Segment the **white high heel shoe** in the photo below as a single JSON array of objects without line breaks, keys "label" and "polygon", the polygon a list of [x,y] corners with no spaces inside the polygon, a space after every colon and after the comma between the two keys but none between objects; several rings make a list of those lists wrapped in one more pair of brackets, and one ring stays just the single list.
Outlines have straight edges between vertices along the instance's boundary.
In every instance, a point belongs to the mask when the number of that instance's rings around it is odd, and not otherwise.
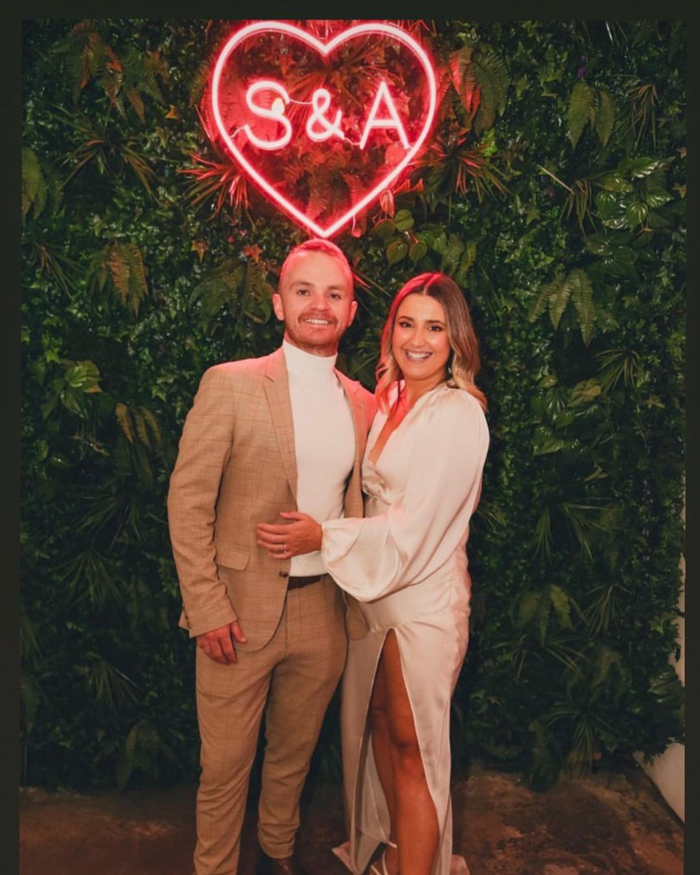
[{"label": "white high heel shoe", "polygon": [[[389,875],[386,867],[385,854],[383,851],[382,855],[377,862],[377,864],[373,864],[370,868],[371,875]],[[397,848],[397,844],[388,839],[386,845],[395,849]],[[377,867],[381,865],[381,869]]]}]

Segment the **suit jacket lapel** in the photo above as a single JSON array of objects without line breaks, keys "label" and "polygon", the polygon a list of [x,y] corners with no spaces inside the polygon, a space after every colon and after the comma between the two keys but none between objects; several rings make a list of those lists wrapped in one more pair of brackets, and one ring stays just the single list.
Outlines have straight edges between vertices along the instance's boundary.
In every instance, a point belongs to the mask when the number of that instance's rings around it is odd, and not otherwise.
[{"label": "suit jacket lapel", "polygon": [[341,372],[336,369],[335,373],[340,381],[345,393],[351,409],[355,435],[355,456],[354,469],[358,470],[361,464],[364,452],[367,432],[366,423],[366,414],[365,407],[362,401],[358,396],[358,384],[351,380]]},{"label": "suit jacket lapel", "polygon": [[362,462],[365,450],[368,428],[366,407],[359,390],[359,385],[348,378],[336,369],[336,373],[342,385],[351,408],[355,435],[355,458],[352,472],[347,486],[344,505],[346,516],[362,517],[363,513],[363,504],[361,484],[362,480]]},{"label": "suit jacket lapel", "polygon": [[266,372],[264,386],[285,473],[289,481],[292,492],[296,501],[297,481],[297,472],[293,420],[289,390],[288,375],[283,351],[281,347],[269,356]]}]

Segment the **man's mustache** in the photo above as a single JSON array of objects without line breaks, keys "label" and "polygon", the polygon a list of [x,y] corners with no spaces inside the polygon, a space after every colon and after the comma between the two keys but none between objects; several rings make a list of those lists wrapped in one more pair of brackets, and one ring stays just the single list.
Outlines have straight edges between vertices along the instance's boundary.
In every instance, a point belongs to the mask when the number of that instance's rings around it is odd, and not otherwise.
[{"label": "man's mustache", "polygon": [[337,321],[333,316],[325,312],[311,311],[306,311],[301,313],[298,320],[302,320],[310,318],[322,319],[335,324]]}]

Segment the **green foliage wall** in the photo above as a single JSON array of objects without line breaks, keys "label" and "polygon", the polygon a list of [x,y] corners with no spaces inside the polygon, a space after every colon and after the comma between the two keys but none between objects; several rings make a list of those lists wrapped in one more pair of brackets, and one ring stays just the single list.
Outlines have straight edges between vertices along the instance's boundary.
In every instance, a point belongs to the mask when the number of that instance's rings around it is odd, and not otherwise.
[{"label": "green foliage wall", "polygon": [[[563,767],[576,771],[636,750],[652,755],[682,736],[682,688],[667,659],[674,653],[682,542],[685,183],[684,110],[686,43],[682,22],[427,22],[405,22],[429,46],[439,65],[441,112],[433,143],[404,186],[338,239],[368,287],[359,291],[360,314],[341,346],[341,366],[372,388],[379,332],[393,292],[414,273],[437,268],[453,274],[466,292],[480,337],[492,443],[469,549],[475,592],[470,650],[455,698],[453,743],[458,762],[474,754],[527,773],[533,786],[547,787]],[[165,495],[183,421],[202,373],[211,363],[269,353],[282,339],[268,300],[284,255],[305,236],[258,196],[208,142],[197,114],[208,62],[232,22],[119,20],[82,21],[36,20],[25,23],[23,178],[22,738],[25,783],[93,788],[142,780],[191,780],[198,774],[192,645],[176,627],[180,599],[167,534]],[[337,729],[330,714],[319,756],[332,764]]]}]

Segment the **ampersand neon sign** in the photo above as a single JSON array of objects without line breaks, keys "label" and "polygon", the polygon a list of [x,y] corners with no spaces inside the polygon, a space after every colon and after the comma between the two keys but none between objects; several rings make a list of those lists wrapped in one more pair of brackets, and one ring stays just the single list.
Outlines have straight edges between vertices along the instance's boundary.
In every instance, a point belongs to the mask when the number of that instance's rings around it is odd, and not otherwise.
[{"label": "ampersand neon sign", "polygon": [[332,123],[325,116],[330,106],[331,98],[330,92],[324,88],[318,88],[312,96],[313,113],[307,122],[306,133],[309,138],[317,142],[322,142],[335,135],[344,140],[345,136],[340,127],[340,123],[342,116],[341,110],[337,110]]},{"label": "ampersand neon sign", "polygon": [[[223,145],[248,176],[273,203],[315,235],[328,238],[342,229],[362,210],[394,184],[424,144],[433,123],[436,107],[436,83],[432,62],[424,48],[412,36],[397,26],[379,22],[358,24],[341,31],[327,42],[300,28],[282,21],[260,21],[239,29],[227,41],[215,62],[211,83],[210,110]],[[349,100],[332,88],[330,78],[301,98],[283,78],[290,62],[275,75],[267,63],[265,79],[250,73],[257,40],[268,39],[274,34],[279,40],[279,55],[302,49],[336,61],[335,83],[343,74],[342,51],[352,41],[382,40],[392,48],[379,56],[389,55],[410,68],[411,93],[396,91],[397,67],[382,69],[380,63],[362,71],[362,80]],[[314,184],[306,176],[302,194],[290,184],[282,172],[291,168],[305,150],[323,150],[320,173],[329,171],[322,163],[338,161],[352,168],[353,186],[346,202],[332,212],[318,213],[319,205],[309,193]],[[235,89],[242,90],[234,113],[227,102],[227,96]]]}]

